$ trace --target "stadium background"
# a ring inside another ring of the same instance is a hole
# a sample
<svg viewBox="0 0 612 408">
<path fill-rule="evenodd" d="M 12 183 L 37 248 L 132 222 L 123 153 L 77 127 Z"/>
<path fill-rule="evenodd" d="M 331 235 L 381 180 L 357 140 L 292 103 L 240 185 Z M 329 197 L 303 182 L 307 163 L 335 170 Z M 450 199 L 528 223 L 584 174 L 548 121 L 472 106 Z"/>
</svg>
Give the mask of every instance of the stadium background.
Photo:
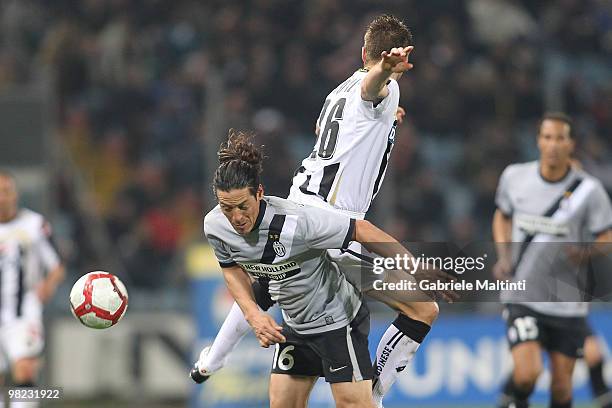
<svg viewBox="0 0 612 408">
<path fill-rule="evenodd" d="M 387 178 L 368 217 L 403 241 L 490 241 L 490 222 L 494 209 L 493 198 L 498 176 L 508 163 L 536 158 L 535 133 L 538 118 L 544 110 L 563 110 L 575 117 L 579 139 L 578 160 L 612 192 L 612 3 L 606 0 L 512 1 L 508 0 L 356 1 L 324 0 L 189 1 L 131 0 L 2 0 L 0 12 L 0 164 L 16 172 L 24 204 L 48 214 L 69 269 L 68 278 L 47 311 L 47 349 L 43 383 L 63 386 L 68 400 L 57 406 L 240 407 L 264 405 L 270 353 L 259 350 L 252 336 L 241 345 L 224 372 L 202 387 L 195 387 L 185 377 L 198 349 L 212 338 L 232 301 L 220 282 L 220 272 L 201 234 L 202 214 L 214 204 L 209 184 L 216 162 L 215 151 L 230 127 L 255 130 L 267 153 L 264 180 L 268 194 L 286 196 L 293 170 L 312 147 L 314 123 L 326 94 L 359 67 L 363 29 L 375 13 L 390 12 L 404 19 L 415 33 L 414 69 L 399 81 L 407 120 L 399 128 Z M 489 304 L 448 307 L 410 369 L 395 388 L 387 406 L 492 406 L 507 361 L 498 305 Z M 130 290 L 130 309 L 119 326 L 103 333 L 84 329 L 69 315 L 66 292 L 79 275 L 100 268 L 119 274 Z M 598 329 L 612 347 L 612 322 L 607 304 L 595 315 Z M 578 400 L 588 402 L 584 366 L 577 369 Z M 384 308 L 374 308 L 373 336 L 391 316 Z M 325 385 L 316 386 L 312 406 L 330 406 Z M 607 364 L 607 379 L 612 382 L 612 365 Z"/>
</svg>

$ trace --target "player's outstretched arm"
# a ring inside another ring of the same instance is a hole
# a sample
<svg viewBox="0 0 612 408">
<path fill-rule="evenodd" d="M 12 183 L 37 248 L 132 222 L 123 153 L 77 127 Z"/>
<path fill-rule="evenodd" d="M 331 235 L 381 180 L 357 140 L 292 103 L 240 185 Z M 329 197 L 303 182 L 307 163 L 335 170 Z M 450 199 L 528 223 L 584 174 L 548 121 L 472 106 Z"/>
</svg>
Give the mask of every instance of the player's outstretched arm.
<svg viewBox="0 0 612 408">
<path fill-rule="evenodd" d="M 285 339 L 281 332 L 282 327 L 277 324 L 272 317 L 259 309 L 256 303 L 252 288 L 251 280 L 246 272 L 238 266 L 222 268 L 227 287 L 244 314 L 245 318 L 253 330 L 261 346 L 266 348 L 273 344 L 285 342 Z"/>
<path fill-rule="evenodd" d="M 363 81 L 361 87 L 361 98 L 366 101 L 378 102 L 386 97 L 390 93 L 386 85 L 391 75 L 395 73 L 403 73 L 413 68 L 413 64 L 409 63 L 408 60 L 410 54 L 414 48 L 413 46 L 402 48 L 393 48 L 388 52 L 383 50 L 380 61 L 371 67 Z"/>
<path fill-rule="evenodd" d="M 368 221 L 366 220 L 356 220 L 354 240 L 362 244 L 369 251 L 377 254 L 386 258 L 394 258 L 399 255 L 402 259 L 405 255 L 410 258 L 414 258 L 411 252 L 394 238 Z M 408 271 L 418 279 L 436 279 L 444 282 L 454 280 L 451 276 L 442 271 L 429 268 L 419 268 L 415 271 Z M 457 294 L 451 290 L 443 290 L 438 293 L 447 301 L 452 302 L 458 298 Z"/>
</svg>

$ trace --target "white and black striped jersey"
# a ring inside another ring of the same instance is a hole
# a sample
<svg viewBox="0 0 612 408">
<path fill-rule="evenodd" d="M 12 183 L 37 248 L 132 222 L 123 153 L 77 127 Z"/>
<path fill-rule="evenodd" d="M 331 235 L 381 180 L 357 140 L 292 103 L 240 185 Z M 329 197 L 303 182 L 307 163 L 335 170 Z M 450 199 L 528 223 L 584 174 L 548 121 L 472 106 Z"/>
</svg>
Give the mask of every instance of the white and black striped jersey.
<svg viewBox="0 0 612 408">
<path fill-rule="evenodd" d="M 282 198 L 267 196 L 260 201 L 259 216 L 252 231 L 246 236 L 238 235 L 218 205 L 205 216 L 204 232 L 222 267 L 239 266 L 252 276 L 269 281 L 269 292 L 273 300 L 279 303 L 286 324 L 301 335 L 330 331 L 347 326 L 355 316 L 361 305 L 360 294 L 339 271 L 337 266 L 329 257 L 326 250 L 333 248 L 346 248 L 353 236 L 355 220 L 345 215 L 313 207 L 301 205 Z"/>
<path fill-rule="evenodd" d="M 56 267 L 61 263 L 57 252 L 52 244 L 50 226 L 39 213 L 26 209 L 21 209 L 13 220 L 5 223 L 0 223 L 0 324 L 4 324 L 21 317 L 34 315 L 40 313 L 40 305 L 36 303 L 38 298 L 34 295 L 34 290 L 39 282 L 45 277 L 46 272 Z"/>
<path fill-rule="evenodd" d="M 515 280 L 526 280 L 526 291 L 502 292 L 503 303 L 523 303 L 528 299 L 527 306 L 539 312 L 556 316 L 585 316 L 588 312 L 588 303 L 582 302 L 584 290 L 586 271 L 569 260 L 566 254 L 567 243 L 592 242 L 597 235 L 612 228 L 612 206 L 605 190 L 599 181 L 583 171 L 572 168 L 563 179 L 556 182 L 550 182 L 541 177 L 539 161 L 510 165 L 504 171 L 500 179 L 496 196 L 496 205 L 501 212 L 512 218 L 512 240 L 514 247 Z"/>
<path fill-rule="evenodd" d="M 399 86 L 395 80 L 388 80 L 389 95 L 376 105 L 369 101 L 364 101 L 361 97 L 361 83 L 367 74 L 366 70 L 359 70 L 330 93 L 326 99 L 318 120 L 319 134 L 312 153 L 302 161 L 301 165 L 295 173 L 288 198 L 293 201 L 318 207 L 340 209 L 358 218 L 363 218 L 380 187 L 385 175 L 389 158 L 395 139 L 396 113 L 399 103 Z"/>
</svg>

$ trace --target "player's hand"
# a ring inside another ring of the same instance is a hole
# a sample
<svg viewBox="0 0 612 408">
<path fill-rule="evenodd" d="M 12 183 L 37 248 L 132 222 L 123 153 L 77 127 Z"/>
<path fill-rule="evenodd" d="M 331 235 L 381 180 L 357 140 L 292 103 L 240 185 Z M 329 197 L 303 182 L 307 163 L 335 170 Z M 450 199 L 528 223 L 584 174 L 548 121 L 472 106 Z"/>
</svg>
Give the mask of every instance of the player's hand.
<svg viewBox="0 0 612 408">
<path fill-rule="evenodd" d="M 381 62 L 383 70 L 388 72 L 397 73 L 402 73 L 407 71 L 413 68 L 413 64 L 409 63 L 408 60 L 410 54 L 414 48 L 413 46 L 402 48 L 393 48 L 389 51 L 383 51 L 381 54 L 382 61 Z"/>
<path fill-rule="evenodd" d="M 44 281 L 37 286 L 36 291 L 37 297 L 39 298 L 40 302 L 44 304 L 48 302 L 53 295 L 54 291 L 54 289 L 50 288 L 48 284 L 44 284 L 46 283 Z"/>
<path fill-rule="evenodd" d="M 399 105 L 396 112 L 396 116 L 397 124 L 400 125 L 403 123 L 404 118 L 406 114 L 405 110 L 400 106 Z"/>
<path fill-rule="evenodd" d="M 505 259 L 499 259 L 493 267 L 493 276 L 498 280 L 509 280 L 512 276 L 512 266 L 510 261 Z"/>
<path fill-rule="evenodd" d="M 590 252 L 588 248 L 582 247 L 578 245 L 569 244 L 565 248 L 565 252 L 570 262 L 575 265 L 579 266 L 588 263 L 590 256 Z"/>
<path fill-rule="evenodd" d="M 435 268 L 430 265 L 426 268 L 419 268 L 413 273 L 411 273 L 418 282 L 425 280 L 432 282 L 452 283 L 456 282 L 456 278 L 445 271 Z M 455 291 L 451 289 L 446 290 L 426 291 L 427 295 L 434 300 L 436 300 L 440 297 L 449 303 L 452 303 L 459 299 L 459 294 Z"/>
<path fill-rule="evenodd" d="M 282 329 L 271 316 L 262 312 L 260 312 L 252 316 L 247 317 L 247 321 L 252 328 L 261 346 L 267 349 L 271 344 L 284 343 L 286 340 L 281 331 Z"/>
</svg>

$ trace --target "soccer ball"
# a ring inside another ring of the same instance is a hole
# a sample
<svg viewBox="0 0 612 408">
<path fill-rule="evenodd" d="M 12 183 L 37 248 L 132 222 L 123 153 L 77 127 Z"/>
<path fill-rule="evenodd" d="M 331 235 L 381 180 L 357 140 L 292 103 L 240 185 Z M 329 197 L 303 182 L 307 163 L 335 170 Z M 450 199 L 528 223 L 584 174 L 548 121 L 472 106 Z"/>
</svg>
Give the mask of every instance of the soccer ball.
<svg viewBox="0 0 612 408">
<path fill-rule="evenodd" d="M 107 328 L 116 324 L 125 314 L 128 304 L 128 296 L 126 288 L 122 282 L 115 276 L 107 272 L 101 271 L 95 271 L 82 276 L 73 286 L 70 295 L 70 300 L 71 310 L 74 316 L 84 325 L 90 328 L 101 329 Z"/>
</svg>

